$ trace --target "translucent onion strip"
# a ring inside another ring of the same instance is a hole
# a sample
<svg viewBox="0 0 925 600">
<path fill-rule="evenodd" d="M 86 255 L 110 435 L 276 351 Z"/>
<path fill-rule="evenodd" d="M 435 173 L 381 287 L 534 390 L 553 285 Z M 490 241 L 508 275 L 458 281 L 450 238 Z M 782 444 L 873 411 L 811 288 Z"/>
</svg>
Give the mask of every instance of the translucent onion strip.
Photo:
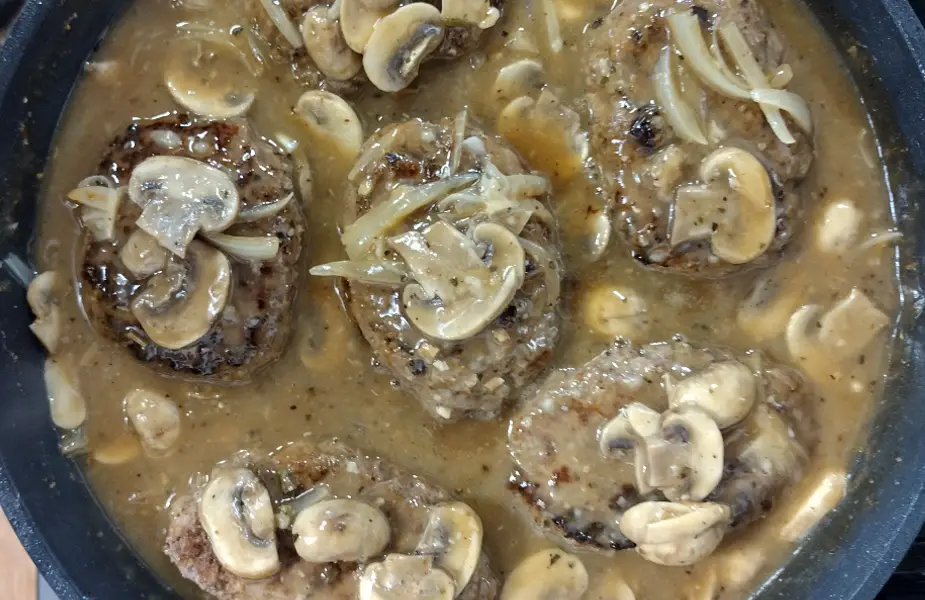
<svg viewBox="0 0 925 600">
<path fill-rule="evenodd" d="M 775 89 L 756 89 L 751 92 L 752 99 L 762 105 L 767 105 L 787 112 L 798 126 L 807 133 L 811 133 L 813 128 L 811 112 L 805 100 L 797 94 L 783 90 Z"/>
<path fill-rule="evenodd" d="M 707 140 L 701 128 L 697 117 L 692 108 L 681 98 L 673 80 L 672 57 L 672 51 L 670 47 L 664 48 L 655 68 L 654 74 L 655 92 L 656 98 L 669 123 L 678 135 L 686 140 L 703 145 L 707 145 Z"/>
<path fill-rule="evenodd" d="M 449 160 L 449 175 L 455 175 L 459 169 L 462 153 L 468 114 L 468 108 L 464 107 L 456 116 L 454 122 L 454 141 Z"/>
<path fill-rule="evenodd" d="M 548 38 L 551 49 L 553 53 L 559 53 L 563 48 L 563 40 L 561 34 L 560 26 L 554 0 L 543 0 L 543 10 L 545 14 Z"/>
<path fill-rule="evenodd" d="M 238 258 L 246 260 L 269 260 L 275 257 L 279 251 L 280 241 L 276 236 L 238 236 L 216 233 L 214 234 L 207 234 L 203 236 L 212 244 L 221 250 Z"/>
<path fill-rule="evenodd" d="M 276 215 L 288 205 L 294 197 L 294 193 L 290 192 L 289 194 L 273 202 L 265 203 L 255 206 L 244 208 L 240 210 L 236 220 L 238 222 L 251 222 Z"/>
<path fill-rule="evenodd" d="M 685 65 L 689 66 L 700 78 L 704 83 L 718 92 L 730 97 L 740 99 L 749 99 L 748 91 L 739 85 L 735 80 L 731 80 L 717 64 L 706 44 L 700 25 L 699 19 L 690 11 L 668 15 L 667 20 L 672 40 L 686 60 Z M 768 87 L 766 83 L 759 87 Z"/>
<path fill-rule="evenodd" d="M 408 270 L 403 263 L 395 261 L 340 261 L 312 267 L 309 271 L 311 275 L 317 276 L 340 277 L 373 285 L 383 285 L 391 287 L 396 287 L 405 283 L 410 276 Z"/>
<path fill-rule="evenodd" d="M 269 16 L 280 32 L 293 47 L 297 49 L 302 48 L 304 43 L 298 30 L 289 19 L 284 9 L 273 0 L 260 0 L 261 4 Z"/>
<path fill-rule="evenodd" d="M 517 238 L 526 253 L 531 256 L 536 263 L 543 268 L 547 295 L 546 299 L 547 305 L 554 305 L 557 301 L 560 295 L 560 290 L 561 286 L 557 263 L 542 246 L 532 241 L 522 238 Z"/>
</svg>

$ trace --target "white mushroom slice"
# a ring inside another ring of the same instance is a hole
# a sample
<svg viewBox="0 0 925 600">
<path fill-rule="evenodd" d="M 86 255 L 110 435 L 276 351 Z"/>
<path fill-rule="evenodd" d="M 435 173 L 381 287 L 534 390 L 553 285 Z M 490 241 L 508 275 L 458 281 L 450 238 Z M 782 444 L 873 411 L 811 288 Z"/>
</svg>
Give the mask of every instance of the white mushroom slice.
<svg viewBox="0 0 925 600">
<path fill-rule="evenodd" d="M 469 582 L 478 565 L 481 554 L 483 531 L 482 523 L 479 517 L 471 507 L 461 502 L 451 502 L 430 507 L 428 523 L 415 549 L 415 553 L 433 556 L 435 565 L 450 574 L 455 582 L 456 595 L 459 595 Z"/>
<path fill-rule="evenodd" d="M 200 242 L 193 242 L 190 246 L 189 256 L 184 267 L 173 263 L 165 270 L 151 278 L 142 292 L 132 301 L 131 311 L 153 343 L 168 349 L 179 349 L 193 343 L 207 333 L 218 316 L 224 308 L 230 293 L 231 283 L 231 265 L 223 253 Z"/>
<path fill-rule="evenodd" d="M 442 42 L 444 33 L 440 11 L 433 6 L 422 2 L 415 2 L 401 7 L 393 13 L 379 20 L 375 25 L 364 50 L 363 65 L 366 74 L 371 82 L 379 89 L 386 92 L 395 92 L 404 89 L 417 77 L 420 66 L 426 59 Z"/>
<path fill-rule="evenodd" d="M 75 373 L 70 369 L 65 369 L 61 363 L 51 358 L 45 360 L 44 373 L 44 380 L 49 401 L 51 419 L 55 426 L 64 429 L 76 429 L 83 424 L 87 416 L 87 409 L 85 400 L 76 387 Z"/>
<path fill-rule="evenodd" d="M 668 394 L 670 408 L 680 409 L 686 406 L 695 406 L 709 415 L 720 429 L 725 429 L 742 421 L 753 407 L 757 396 L 757 384 L 755 376 L 747 366 L 737 361 L 724 361 L 712 364 L 702 371 L 688 377 L 671 387 Z"/>
<path fill-rule="evenodd" d="M 741 463 L 751 470 L 769 477 L 787 477 L 797 481 L 802 473 L 802 467 L 808 457 L 805 450 L 794 437 L 792 429 L 778 413 L 764 403 L 759 403 L 748 418 L 742 425 L 745 431 L 744 439 L 747 440 L 740 449 L 730 449 Z"/>
<path fill-rule="evenodd" d="M 472 285 L 478 288 L 484 285 L 485 266 L 477 252 L 475 242 L 444 221 L 438 221 L 421 232 L 411 231 L 390 239 L 389 244 L 401 257 L 410 270 L 415 281 L 422 287 L 425 294 L 432 298 L 437 297 L 446 305 L 469 292 Z"/>
<path fill-rule="evenodd" d="M 218 561 L 227 569 L 238 576 L 247 579 L 259 579 L 271 576 L 280 570 L 280 563 L 276 545 L 275 520 L 271 498 L 266 488 L 251 470 L 240 468 L 217 468 L 213 472 L 209 483 L 201 494 L 199 505 L 199 519 Z"/>
<path fill-rule="evenodd" d="M 164 82 L 173 99 L 184 108 L 196 114 L 221 119 L 241 116 L 249 110 L 256 98 L 256 80 L 238 53 L 228 46 L 201 40 L 173 42 L 167 49 L 168 55 L 164 72 Z"/>
<path fill-rule="evenodd" d="M 378 21 L 392 13 L 399 4 L 398 0 L 387 0 L 377 3 L 373 3 L 363 0 L 340 0 L 340 26 L 347 45 L 356 53 L 363 54 L 374 27 Z"/>
<path fill-rule="evenodd" d="M 168 260 L 167 250 L 160 246 L 156 238 L 141 230 L 134 230 L 130 235 L 125 244 L 119 251 L 119 256 L 123 264 L 134 276 L 144 279 L 165 268 Z"/>
<path fill-rule="evenodd" d="M 163 247 L 181 257 L 185 257 L 187 248 L 198 231 L 211 232 L 222 231 L 231 225 L 238 213 L 240 200 L 238 191 L 231 179 L 222 171 L 205 163 L 188 158 L 172 156 L 156 156 L 147 159 L 135 167 L 130 178 L 128 189 L 130 199 L 144 210 L 137 222 L 138 227 L 156 238 Z"/>
<path fill-rule="evenodd" d="M 358 500 L 346 499 L 334 499 L 318 502 L 297 513 L 291 530 L 296 537 L 295 548 L 301 558 L 311 563 L 348 562 L 362 561 L 379 554 L 384 550 L 390 539 L 390 528 L 388 520 L 381 510 Z"/>
<path fill-rule="evenodd" d="M 202 236 L 216 247 L 228 254 L 240 259 L 250 261 L 267 261 L 276 257 L 280 248 L 280 240 L 276 235 L 254 236 L 239 236 L 217 233 L 205 234 Z"/>
<path fill-rule="evenodd" d="M 579 600 L 588 589 L 589 579 L 587 571 L 580 559 L 559 549 L 546 549 L 532 555 L 520 562 L 508 576 L 501 593 L 500 600 Z"/>
<path fill-rule="evenodd" d="M 774 197 L 769 176 L 761 162 L 749 152 L 738 148 L 730 147 L 715 151 L 702 162 L 700 169 L 701 179 L 708 184 L 723 177 L 732 189 L 737 192 L 737 203 L 727 212 L 726 219 L 718 223 L 711 239 L 712 252 L 722 260 L 734 264 L 743 264 L 755 259 L 766 251 L 772 243 L 776 229 L 776 214 Z"/>
<path fill-rule="evenodd" d="M 828 205 L 823 214 L 823 218 L 816 228 L 816 246 L 826 254 L 841 255 L 855 247 L 863 217 L 853 202 L 849 200 L 841 200 Z"/>
<path fill-rule="evenodd" d="M 637 340 L 645 331 L 648 324 L 646 303 L 633 289 L 605 286 L 596 287 L 584 295 L 580 310 L 583 322 L 596 333 L 609 338 L 623 337 L 632 340 Z"/>
<path fill-rule="evenodd" d="M 346 159 L 353 160 L 358 154 L 363 141 L 363 131 L 359 118 L 351 106 L 341 97 L 329 92 L 318 90 L 305 92 L 298 100 L 294 108 L 295 113 L 307 127 L 310 133 L 318 142 L 335 147 Z"/>
<path fill-rule="evenodd" d="M 124 408 L 130 422 L 137 433 L 145 449 L 152 455 L 160 456 L 168 453 L 179 438 L 181 427 L 180 413 L 176 405 L 163 395 L 144 389 L 135 389 L 126 395 L 124 401 Z"/>
<path fill-rule="evenodd" d="M 606 422 L 600 429 L 598 437 L 601 453 L 605 456 L 617 455 L 625 458 L 629 450 L 633 449 L 638 441 L 646 437 L 658 434 L 660 427 L 661 415 L 644 404 L 636 402 L 626 406 L 612 419 Z"/>
<path fill-rule="evenodd" d="M 881 330 L 890 326 L 890 318 L 872 303 L 868 297 L 855 287 L 849 295 L 840 301 L 825 314 L 819 317 L 822 308 L 817 305 L 804 306 L 794 313 L 787 327 L 786 336 L 788 350 L 795 360 L 808 363 L 813 376 L 824 375 L 818 370 L 833 365 L 863 350 Z"/>
<path fill-rule="evenodd" d="M 714 503 L 644 502 L 631 508 L 624 514 L 620 523 L 621 532 L 637 545 L 636 551 L 649 561 L 668 566 L 683 566 L 693 564 L 713 552 L 722 540 L 731 513 L 727 506 Z"/>
<path fill-rule="evenodd" d="M 732 208 L 728 201 L 729 193 L 710 185 L 694 184 L 682 186 L 677 190 L 671 213 L 671 225 L 669 237 L 672 248 L 687 242 L 705 240 L 711 238 L 720 224 L 726 220 L 726 213 Z"/>
<path fill-rule="evenodd" d="M 494 85 L 494 97 L 497 102 L 508 102 L 520 96 L 528 96 L 534 93 L 538 93 L 545 86 L 545 71 L 542 63 L 534 59 L 520 59 L 500 69 Z"/>
<path fill-rule="evenodd" d="M 679 430 L 679 436 L 687 453 L 686 467 L 690 472 L 683 485 L 675 488 L 663 488 L 662 491 L 669 500 L 688 500 L 701 501 L 711 494 L 722 478 L 724 461 L 724 441 L 718 426 L 707 414 L 696 408 L 690 407 L 676 412 L 672 411 L 665 414 L 662 424 L 666 437 Z"/>
<path fill-rule="evenodd" d="M 444 571 L 434 566 L 433 557 L 420 555 L 389 554 L 380 562 L 371 564 L 361 573 L 359 585 L 359 600 L 452 600 L 455 595 L 455 587 L 452 577 Z"/>
<path fill-rule="evenodd" d="M 434 338 L 450 341 L 464 340 L 476 334 L 492 321 L 509 305 L 517 291 L 523 285 L 525 274 L 525 253 L 517 238 L 503 226 L 492 223 L 482 223 L 472 230 L 472 240 L 478 244 L 487 244 L 491 258 L 490 276 L 484 282 L 484 287 L 452 302 L 444 303 L 427 293 L 420 284 L 407 284 L 402 295 L 402 303 L 410 321 L 424 333 Z"/>
<path fill-rule="evenodd" d="M 341 277 L 351 280 L 372 285 L 384 285 L 390 287 L 396 287 L 404 284 L 410 277 L 410 273 L 404 263 L 395 261 L 339 261 L 313 267 L 309 271 L 311 275 L 318 276 Z"/>
<path fill-rule="evenodd" d="M 807 476 L 789 496 L 786 509 L 782 507 L 784 518 L 783 525 L 777 533 L 782 540 L 792 543 L 802 538 L 845 497 L 848 478 L 844 470 L 827 468 Z"/>
<path fill-rule="evenodd" d="M 120 191 L 111 187 L 99 185 L 88 185 L 79 187 L 69 192 L 67 198 L 81 206 L 80 215 L 81 222 L 90 232 L 95 241 L 108 241 L 113 239 L 116 221 L 121 195 Z"/>
<path fill-rule="evenodd" d="M 54 353 L 60 340 L 61 332 L 61 316 L 57 298 L 59 278 L 56 271 L 46 271 L 35 277 L 29 284 L 27 290 L 27 303 L 36 318 L 30 326 L 30 329 L 50 353 Z"/>
<path fill-rule="evenodd" d="M 451 25 L 468 24 L 474 25 L 483 30 L 494 26 L 498 21 L 501 15 L 499 9 L 491 6 L 490 0 L 444 0 L 441 4 L 441 14 L 444 22 Z"/>
<path fill-rule="evenodd" d="M 279 4 L 279 0 L 258 0 L 273 23 L 284 37 L 296 50 L 303 46 L 303 41 L 297 29 L 289 19 L 284 8 Z"/>
<path fill-rule="evenodd" d="M 805 283 L 799 270 L 783 277 L 779 274 L 773 274 L 757 281 L 752 291 L 737 312 L 737 325 L 754 340 L 758 342 L 763 342 L 777 337 L 785 330 L 793 312 L 801 304 L 801 294 L 805 288 Z"/>
<path fill-rule="evenodd" d="M 361 56 L 353 51 L 348 45 L 341 30 L 338 15 L 332 13 L 331 8 L 322 4 L 314 6 L 306 12 L 302 24 L 302 36 L 307 52 L 320 71 L 327 77 L 334 80 L 345 81 L 355 76 L 362 68 L 362 61 Z"/>
</svg>

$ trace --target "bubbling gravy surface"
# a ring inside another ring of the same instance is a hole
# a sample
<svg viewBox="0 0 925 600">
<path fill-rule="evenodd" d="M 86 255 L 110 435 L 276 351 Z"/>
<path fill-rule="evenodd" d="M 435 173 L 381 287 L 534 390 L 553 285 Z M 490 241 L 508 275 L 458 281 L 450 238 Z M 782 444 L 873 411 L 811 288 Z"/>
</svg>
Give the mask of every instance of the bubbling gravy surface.
<svg viewBox="0 0 925 600">
<path fill-rule="evenodd" d="M 279 360 L 242 386 L 228 387 L 158 375 L 90 327 L 73 284 L 60 303 L 66 325 L 55 355 L 60 362 L 79 366 L 78 388 L 86 400 L 86 470 L 96 494 L 145 560 L 185 596 L 200 594 L 182 580 L 161 552 L 169 502 L 237 451 L 271 454 L 303 438 L 321 442 L 333 438 L 433 480 L 471 505 L 485 524 L 484 546 L 502 580 L 525 556 L 552 545 L 527 520 L 507 487 L 512 465 L 507 445 L 510 410 L 495 420 L 439 424 L 397 385 L 374 357 L 344 308 L 333 279 L 308 276 L 307 267 L 343 259 L 340 237 L 345 182 L 353 162 L 314 138 L 291 113 L 304 89 L 292 79 L 288 66 L 266 64 L 258 80 L 248 120 L 258 136 L 296 140 L 312 168 L 311 194 L 301 197 L 305 223 L 293 338 Z M 547 171 L 555 190 L 551 200 L 563 248 L 562 335 L 551 368 L 577 369 L 621 334 L 640 344 L 681 336 L 698 344 L 762 352 L 780 362 L 810 369 L 791 356 L 781 334 L 791 313 L 803 305 L 818 304 L 827 309 L 857 288 L 890 316 L 899 310 L 894 249 L 888 242 L 893 225 L 878 150 L 860 99 L 835 50 L 803 5 L 788 0 L 764 6 L 786 43 L 794 80 L 788 87 L 808 101 L 813 116 L 816 155 L 808 177 L 799 189 L 806 210 L 779 264 L 716 280 L 698 280 L 643 268 L 615 236 L 599 259 L 592 259 L 593 218 L 606 206 L 596 183 L 583 175 Z M 134 120 L 170 114 L 179 110 L 163 82 L 167 51 L 191 25 L 224 32 L 248 25 L 238 0 L 136 0 L 90 60 L 65 117 L 48 171 L 37 249 L 40 271 L 55 270 L 77 281 L 82 258 L 81 228 L 64 198 L 77 182 L 94 172 L 109 143 Z M 653 565 L 629 550 L 612 556 L 580 554 L 591 578 L 587 598 L 614 598 L 614 581 L 622 580 L 640 598 L 742 598 L 788 551 L 814 519 L 805 517 L 805 503 L 815 489 L 829 489 L 830 506 L 843 494 L 843 473 L 862 439 L 863 428 L 874 407 L 886 365 L 887 333 L 883 333 L 836 370 L 809 373 L 818 440 L 807 473 L 797 489 L 787 490 L 766 517 L 727 537 L 717 552 L 692 567 L 675 568 Z M 583 73 L 587 49 L 582 36 L 613 8 L 595 0 L 508 1 L 501 23 L 484 33 L 481 49 L 459 60 L 426 64 L 411 89 L 393 95 L 365 88 L 353 103 L 367 136 L 382 127 L 416 117 L 436 123 L 468 106 L 470 120 L 492 134 L 502 107 L 491 91 L 499 69 L 536 48 L 550 88 L 588 124 Z M 167 456 L 141 448 L 126 419 L 123 399 L 136 387 L 160 392 L 180 408 L 180 435 Z M 860 216 L 855 241 L 837 252 L 824 251 L 835 203 L 852 203 Z M 754 287 L 769 280 L 785 298 L 781 315 L 740 318 Z M 600 295 L 625 294 L 637 314 L 614 325 L 597 307 Z M 558 163 L 545 147 L 513 141 L 534 169 Z M 553 9 L 557 12 L 565 47 L 558 53 L 549 49 L 544 11 Z"/>
</svg>

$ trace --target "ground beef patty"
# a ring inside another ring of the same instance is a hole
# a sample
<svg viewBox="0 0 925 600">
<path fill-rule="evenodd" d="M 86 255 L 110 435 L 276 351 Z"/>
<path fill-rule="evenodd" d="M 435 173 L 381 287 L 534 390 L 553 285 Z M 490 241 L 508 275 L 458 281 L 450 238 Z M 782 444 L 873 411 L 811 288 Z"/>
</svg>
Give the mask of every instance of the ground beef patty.
<svg viewBox="0 0 925 600">
<path fill-rule="evenodd" d="M 638 347 L 628 343 L 618 343 L 580 368 L 561 371 L 550 377 L 535 396 L 513 418 L 509 438 L 510 450 L 516 464 L 510 485 L 540 529 L 574 549 L 607 553 L 634 546 L 621 532 L 619 526 L 624 512 L 640 502 L 666 499 L 658 489 L 640 492 L 633 455 L 615 456 L 601 451 L 602 428 L 631 403 L 639 402 L 659 412 L 668 409 L 667 378 L 674 379 L 673 385 L 714 365 L 735 361 L 749 370 L 757 387 L 755 404 L 743 421 L 721 430 L 725 445 L 722 480 L 705 500 L 730 506 L 732 528 L 747 524 L 770 511 L 779 492 L 799 480 L 814 440 L 812 415 L 807 413 L 808 393 L 801 376 L 790 368 L 770 363 L 757 354 L 739 355 L 723 350 L 695 347 L 681 340 Z"/>
<path fill-rule="evenodd" d="M 376 506 L 387 515 L 391 528 L 391 539 L 385 553 L 412 553 L 428 521 L 430 507 L 453 499 L 446 491 L 400 470 L 383 460 L 367 456 L 334 443 L 304 444 L 289 447 L 281 454 L 269 460 L 251 461 L 250 465 L 266 485 L 274 502 L 298 496 L 307 490 L 327 486 L 334 497 L 347 497 Z M 277 532 L 281 569 L 276 575 L 260 580 L 243 579 L 226 570 L 217 560 L 198 516 L 198 493 L 179 497 L 172 502 L 165 546 L 165 552 L 185 577 L 219 600 L 357 600 L 359 575 L 365 565 L 357 562 L 345 562 L 314 564 L 301 560 L 294 550 L 292 534 L 282 530 Z M 456 596 L 460 600 L 494 600 L 501 588 L 483 551 L 468 585 Z"/>
<path fill-rule="evenodd" d="M 354 281 L 347 282 L 348 306 L 377 358 L 389 368 L 401 385 L 416 397 L 433 416 L 445 422 L 465 418 L 488 419 L 496 416 L 506 401 L 513 398 L 546 367 L 559 336 L 560 320 L 558 313 L 559 251 L 550 211 L 541 205 L 518 235 L 541 251 L 547 257 L 542 262 L 526 251 L 525 281 L 506 308 L 493 321 L 469 338 L 454 342 L 431 339 L 411 323 L 402 304 L 402 289 L 370 285 Z M 454 142 L 454 123 L 449 119 L 438 125 L 415 120 L 384 128 L 367 140 L 360 154 L 360 162 L 352 174 L 346 197 L 348 211 L 347 226 L 390 196 L 388 192 L 395 184 L 423 185 L 446 177 Z M 499 139 L 468 128 L 457 173 L 480 174 L 485 156 L 504 175 L 528 173 L 525 165 L 517 155 Z M 401 227 L 415 230 L 442 217 L 433 207 L 409 216 Z"/>
<path fill-rule="evenodd" d="M 81 293 L 88 316 L 98 330 L 126 347 L 139 359 L 161 373 L 218 382 L 244 382 L 280 355 L 288 340 L 291 328 L 290 306 L 296 293 L 303 224 L 299 198 L 294 198 L 278 213 L 251 221 L 235 223 L 223 233 L 241 236 L 276 235 L 281 245 L 274 259 L 248 262 L 227 254 L 232 268 L 230 298 L 208 332 L 191 345 L 173 350 L 154 344 L 131 310 L 131 302 L 145 287 L 146 278 L 135 277 L 119 256 L 135 226 L 142 209 L 125 197 L 121 200 L 113 241 L 97 242 L 88 234 L 80 273 Z M 115 140 L 100 162 L 98 173 L 117 186 L 126 186 L 134 168 L 146 159 L 160 155 L 190 158 L 205 162 L 228 173 L 239 190 L 241 214 L 269 205 L 294 194 L 291 162 L 268 143 L 257 137 L 243 121 L 202 122 L 182 115 L 133 124 Z"/>
<path fill-rule="evenodd" d="M 787 60 L 783 42 L 757 2 L 714 0 L 683 1 L 667 0 L 625 0 L 588 31 L 590 57 L 587 70 L 592 116 L 592 153 L 604 174 L 605 188 L 615 201 L 614 228 L 641 262 L 657 267 L 707 276 L 720 276 L 773 261 L 791 237 L 800 213 L 800 192 L 794 187 L 807 173 L 814 157 L 813 140 L 784 113 L 787 126 L 797 142 L 788 146 L 776 137 L 758 105 L 750 100 L 737 100 L 714 91 L 702 84 L 693 71 L 683 71 L 688 59 L 672 54 L 674 83 L 685 102 L 698 116 L 707 144 L 683 140 L 671 126 L 656 98 L 653 72 L 670 39 L 665 15 L 694 9 L 708 45 L 718 26 L 735 23 L 765 73 L 773 74 Z M 702 182 L 697 170 L 704 158 L 719 148 L 737 147 L 752 153 L 769 171 L 776 211 L 776 230 L 766 252 L 742 265 L 722 260 L 711 251 L 708 231 L 695 240 L 672 243 L 669 231 L 676 216 L 673 203 L 679 187 Z"/>
</svg>

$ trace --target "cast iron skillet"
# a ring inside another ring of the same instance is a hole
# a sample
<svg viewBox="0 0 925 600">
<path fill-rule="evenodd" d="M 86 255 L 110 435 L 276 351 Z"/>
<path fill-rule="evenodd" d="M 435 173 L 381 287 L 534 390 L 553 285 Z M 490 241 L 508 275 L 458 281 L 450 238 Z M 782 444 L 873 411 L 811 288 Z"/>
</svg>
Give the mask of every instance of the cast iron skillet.
<svg viewBox="0 0 925 600">
<path fill-rule="evenodd" d="M 861 50 L 849 64 L 871 109 L 872 117 L 884 148 L 895 211 L 906 238 L 901 254 L 905 309 L 898 325 L 900 333 L 884 399 L 871 428 L 869 444 L 858 456 L 848 499 L 757 592 L 759 598 L 868 600 L 874 597 L 910 544 L 925 518 L 925 434 L 925 331 L 918 315 L 923 303 L 917 274 L 925 261 L 925 215 L 916 210 L 925 193 L 925 34 L 905 0 L 808 0 L 842 50 L 856 44 Z M 175 597 L 139 560 L 110 522 L 86 486 L 79 465 L 61 456 L 48 414 L 42 379 L 43 351 L 27 328 L 31 320 L 22 289 L 10 275 L 0 268 L 0 504 L 40 570 L 62 600 L 155 600 Z M 0 260 L 13 254 L 29 259 L 42 172 L 57 123 L 84 62 L 127 0 L 30 0 L 10 29 L 0 52 Z"/>
</svg>

